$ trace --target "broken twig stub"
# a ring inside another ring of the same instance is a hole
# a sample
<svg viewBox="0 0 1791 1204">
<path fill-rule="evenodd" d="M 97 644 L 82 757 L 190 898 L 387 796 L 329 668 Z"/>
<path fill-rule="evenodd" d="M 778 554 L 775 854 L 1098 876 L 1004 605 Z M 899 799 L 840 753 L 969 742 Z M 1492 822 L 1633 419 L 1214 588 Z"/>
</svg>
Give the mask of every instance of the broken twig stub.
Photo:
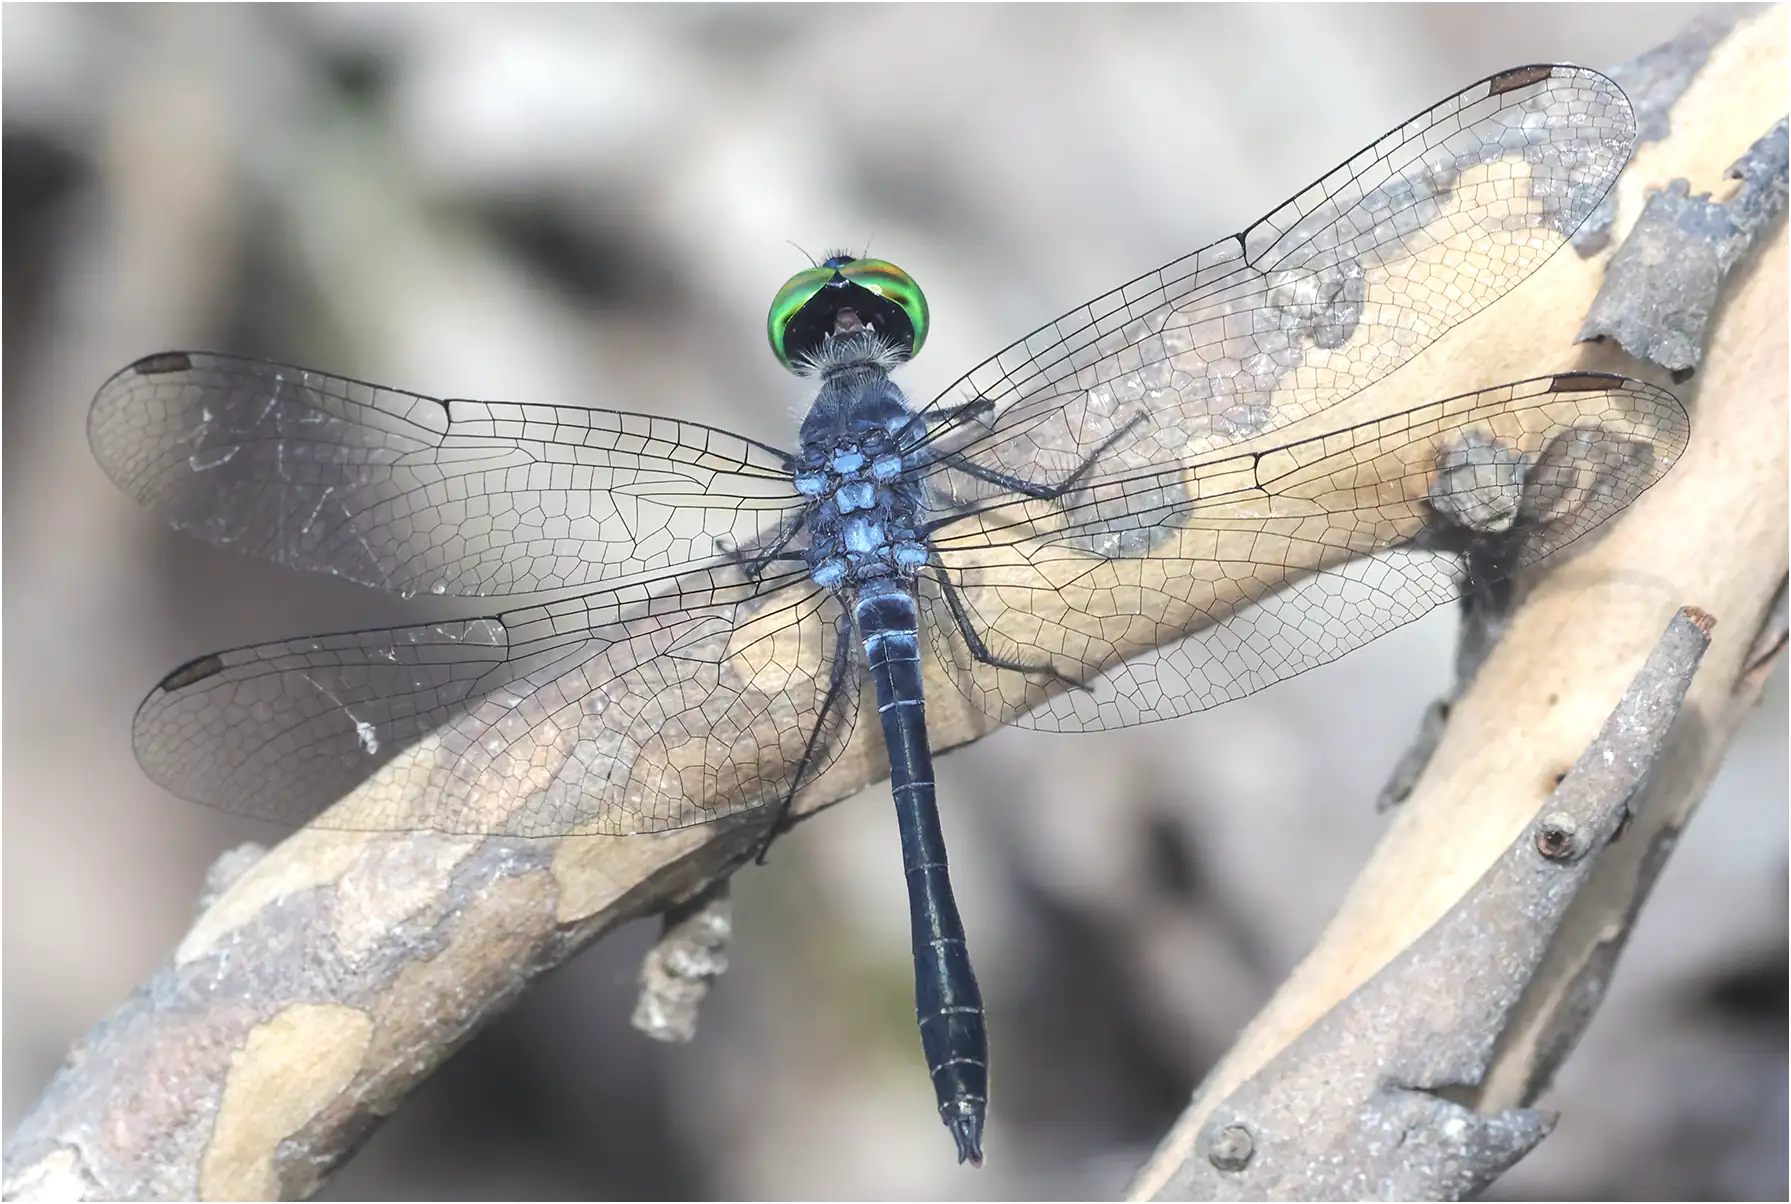
<svg viewBox="0 0 1791 1204">
<path fill-rule="evenodd" d="M 643 960 L 639 977 L 640 990 L 630 1023 L 637 1031 L 662 1042 L 688 1042 L 695 1036 L 701 1004 L 713 982 L 728 969 L 726 950 L 732 935 L 731 879 L 723 878 L 693 900 L 666 912 L 660 938 Z"/>
<path fill-rule="evenodd" d="M 1787 122 L 1782 119 L 1729 168 L 1728 177 L 1742 181 L 1732 198 L 1718 203 L 1707 194 L 1691 196 L 1689 182 L 1680 178 L 1650 196 L 1636 225 L 1608 267 L 1606 279 L 1579 334 L 1582 340 L 1616 339 L 1630 354 L 1653 362 L 1673 373 L 1676 381 L 1688 378 L 1701 361 L 1709 319 L 1719 300 L 1725 280 L 1751 249 L 1759 235 L 1784 213 L 1787 193 Z"/>
</svg>

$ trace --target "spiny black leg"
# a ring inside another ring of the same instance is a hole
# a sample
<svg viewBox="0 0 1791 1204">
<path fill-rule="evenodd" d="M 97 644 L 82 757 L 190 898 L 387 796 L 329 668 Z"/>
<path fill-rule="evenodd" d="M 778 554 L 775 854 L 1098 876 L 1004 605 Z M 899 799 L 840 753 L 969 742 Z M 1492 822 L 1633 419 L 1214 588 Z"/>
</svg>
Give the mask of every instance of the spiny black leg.
<svg viewBox="0 0 1791 1204">
<path fill-rule="evenodd" d="M 784 554 L 783 550 L 789 543 L 806 525 L 809 514 L 805 511 L 793 527 L 779 538 L 777 542 L 765 551 L 747 554 L 732 546 L 724 546 L 720 538 L 716 542 L 716 547 L 756 585 L 766 568 L 772 563 L 805 561 L 806 557 L 794 554 Z"/>
<path fill-rule="evenodd" d="M 738 568 L 751 583 L 758 584 L 767 568 L 774 563 L 807 564 L 806 556 L 796 553 L 770 553 L 750 556 L 736 549 L 723 547 L 717 546 L 733 565 Z"/>
<path fill-rule="evenodd" d="M 765 865 L 771 843 L 786 830 L 795 794 L 802 783 L 804 775 L 817 753 L 830 714 L 845 688 L 854 663 L 851 644 L 852 626 L 849 614 L 841 614 L 836 654 L 831 669 L 830 684 L 790 786 L 755 856 L 756 864 Z"/>
<path fill-rule="evenodd" d="M 1056 500 L 1070 491 L 1111 447 L 1138 425 L 1146 420 L 1147 415 L 1140 413 L 1096 448 L 1073 473 L 1060 483 L 1053 485 L 1041 485 L 975 463 L 954 452 L 940 456 L 937 461 L 973 477 L 1038 500 Z"/>
<path fill-rule="evenodd" d="M 997 657 L 989 649 L 975 628 L 947 571 L 935 560 L 933 566 L 939 570 L 938 580 L 955 624 L 974 658 L 982 663 L 1031 675 L 1046 675 L 1059 681 L 1072 689 L 1092 690 L 1091 686 L 1070 677 L 1057 670 L 1052 663 L 1033 664 Z"/>
<path fill-rule="evenodd" d="M 941 432 L 948 430 L 963 418 L 974 416 L 979 413 L 993 411 L 994 403 L 989 399 L 980 395 L 956 407 L 941 417 L 933 430 Z M 915 424 L 925 422 L 926 416 L 924 412 L 915 414 L 896 435 L 895 440 L 899 447 Z"/>
<path fill-rule="evenodd" d="M 1051 500 L 1062 493 L 1054 486 L 1041 486 L 1018 477 L 985 467 L 964 457 L 960 453 L 953 452 L 940 455 L 935 462 L 1007 490 L 1043 500 Z"/>
</svg>

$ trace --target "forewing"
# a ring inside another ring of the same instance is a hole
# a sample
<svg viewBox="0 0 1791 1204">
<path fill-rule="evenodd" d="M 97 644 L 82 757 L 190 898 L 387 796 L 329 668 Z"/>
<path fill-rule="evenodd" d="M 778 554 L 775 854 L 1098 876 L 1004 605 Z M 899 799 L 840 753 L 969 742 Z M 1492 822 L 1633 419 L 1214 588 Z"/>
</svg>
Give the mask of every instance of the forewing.
<svg viewBox="0 0 1791 1204">
<path fill-rule="evenodd" d="M 1390 373 L 1452 327 L 1498 299 L 1539 267 L 1596 208 L 1627 160 L 1636 133 L 1631 108 L 1616 83 L 1577 66 L 1519 67 L 1481 81 L 1401 125 L 1244 232 L 1203 248 L 1072 311 L 978 366 L 933 403 L 933 440 L 977 465 L 1042 486 L 1061 481 L 1098 451 L 1093 475 L 1120 474 L 1236 444 L 1334 405 Z M 945 459 L 933 471 L 935 493 L 958 503 L 994 497 L 1002 487 L 957 470 Z M 988 404 L 964 412 L 976 397 Z"/>
<path fill-rule="evenodd" d="M 580 587 L 708 560 L 724 545 L 743 545 L 795 522 L 801 507 L 780 452 L 701 424 L 600 409 L 438 399 L 263 361 L 206 353 L 170 352 L 146 357 L 115 375 L 98 392 L 89 415 L 89 438 L 96 457 L 115 483 L 170 524 L 228 550 L 408 594 L 498 595 Z"/>
<path fill-rule="evenodd" d="M 137 755 L 152 779 L 177 794 L 219 809 L 288 824 L 377 831 L 425 830 L 538 837 L 664 831 L 754 809 L 783 798 L 821 718 L 836 659 L 851 652 L 838 646 L 839 604 L 800 575 L 754 587 L 728 570 L 598 593 L 475 620 L 282 641 L 203 657 L 170 674 L 142 704 L 133 727 Z M 848 675 L 803 781 L 809 780 L 837 754 L 856 714 L 855 679 Z"/>
<path fill-rule="evenodd" d="M 928 623 L 941 659 L 972 703 L 1006 721 L 1049 730 L 1090 730 L 1147 722 L 1219 705 L 1336 658 L 1462 594 L 1467 585 L 1451 549 L 1467 527 L 1505 549 L 1492 568 L 1480 562 L 1474 571 L 1502 576 L 1551 554 L 1619 511 L 1668 470 L 1684 449 L 1689 425 L 1678 399 L 1655 386 L 1602 374 L 1574 372 L 1480 391 L 1270 450 L 1220 455 L 1162 471 L 1100 481 L 1065 505 L 1039 501 L 1012 502 L 954 519 L 935 533 L 933 545 L 971 623 L 996 659 L 1046 665 L 1089 688 L 1067 690 L 1047 674 L 1028 674 L 977 662 L 936 588 L 928 594 Z"/>
</svg>

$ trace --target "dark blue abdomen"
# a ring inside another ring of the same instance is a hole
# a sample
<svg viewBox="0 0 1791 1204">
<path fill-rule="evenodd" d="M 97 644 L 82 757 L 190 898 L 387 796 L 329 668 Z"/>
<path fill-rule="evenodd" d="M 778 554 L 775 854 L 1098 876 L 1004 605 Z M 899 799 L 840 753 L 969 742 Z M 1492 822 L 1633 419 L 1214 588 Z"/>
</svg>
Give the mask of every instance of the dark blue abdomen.
<svg viewBox="0 0 1791 1204">
<path fill-rule="evenodd" d="M 889 758 L 910 901 L 917 1017 L 941 1115 L 956 1139 L 960 1160 L 979 1164 L 988 1083 L 986 1030 L 982 1005 L 948 875 L 947 857 L 935 799 L 932 765 L 925 723 L 916 604 L 912 591 L 891 577 L 862 584 L 853 603 L 854 616 L 873 681 Z"/>
</svg>

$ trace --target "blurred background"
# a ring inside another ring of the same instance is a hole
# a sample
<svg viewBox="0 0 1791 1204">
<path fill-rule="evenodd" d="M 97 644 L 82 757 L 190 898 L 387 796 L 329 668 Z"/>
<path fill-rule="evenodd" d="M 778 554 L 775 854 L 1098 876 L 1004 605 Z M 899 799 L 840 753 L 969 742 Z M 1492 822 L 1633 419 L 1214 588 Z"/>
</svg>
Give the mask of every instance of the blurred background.
<svg viewBox="0 0 1791 1204">
<path fill-rule="evenodd" d="M 4 11 L 4 1126 L 15 1127 L 73 1042 L 158 965 L 189 923 L 207 864 L 232 844 L 281 834 L 170 798 L 146 782 L 129 752 L 130 715 L 161 673 L 204 650 L 410 617 L 397 599 L 236 559 L 157 527 L 111 486 L 87 453 L 83 417 L 104 377 L 147 351 L 194 346 L 262 355 L 440 395 L 591 404 L 688 416 L 787 445 L 807 395 L 767 354 L 762 321 L 773 290 L 813 252 L 867 248 L 911 270 L 932 301 L 934 335 L 902 381 L 925 400 L 994 349 L 1096 293 L 1246 224 L 1409 115 L 1492 70 L 1539 59 L 1612 67 L 1682 30 L 1703 5 L 1150 8 L 10 6 Z M 693 1045 L 660 1047 L 627 1027 L 635 971 L 653 926 L 625 928 L 548 978 L 418 1091 L 327 1189 L 331 1198 L 1082 1197 L 1117 1193 L 1211 1064 L 1314 938 L 1382 828 L 1372 799 L 1450 670 L 1455 617 L 1444 610 L 1342 661 L 1217 712 L 1099 737 L 1003 732 L 939 764 L 958 890 L 991 1013 L 995 1086 L 987 1168 L 959 1170 L 935 1114 L 916 1039 L 899 848 L 884 784 L 804 825 L 736 883 L 738 939 Z M 1642 916 L 1607 1003 L 1545 1103 L 1564 1112 L 1558 1131 L 1495 1188 L 1502 1198 L 1783 1198 L 1786 1189 L 1786 689 L 1782 667 Z"/>
</svg>

